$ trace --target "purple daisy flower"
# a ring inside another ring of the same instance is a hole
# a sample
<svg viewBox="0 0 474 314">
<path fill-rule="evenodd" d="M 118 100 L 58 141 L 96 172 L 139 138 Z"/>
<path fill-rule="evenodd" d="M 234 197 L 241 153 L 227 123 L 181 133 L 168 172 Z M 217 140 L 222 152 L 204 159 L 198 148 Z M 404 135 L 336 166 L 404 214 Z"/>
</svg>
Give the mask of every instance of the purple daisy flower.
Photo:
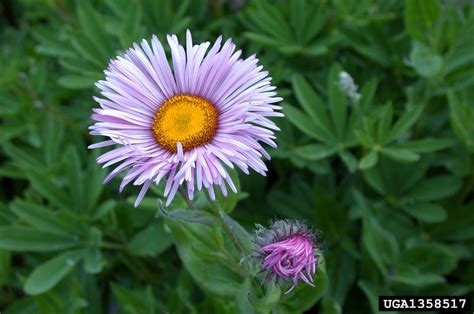
<svg viewBox="0 0 474 314">
<path fill-rule="evenodd" d="M 261 157 L 271 158 L 262 146 L 262 142 L 276 148 L 274 130 L 280 129 L 267 118 L 284 116 L 279 111 L 281 107 L 277 105 L 282 99 L 276 96 L 275 87 L 271 85 L 271 79 L 258 63 L 258 59 L 253 55 L 245 59 L 241 58 L 242 50 L 237 50 L 231 39 L 222 44 L 222 36 L 211 47 L 209 42 L 193 45 L 190 31 L 186 31 L 186 46 L 180 46 L 176 35 L 166 36 L 171 50 L 172 69 L 162 45 L 155 35 L 150 44 L 145 40 L 126 51 L 125 55 L 111 61 L 105 73 L 105 79 L 95 83 L 104 98 L 94 97 L 101 107 L 93 110 L 92 118 L 97 122 L 90 127 L 90 134 L 106 136 L 111 139 L 88 146 L 92 148 L 121 145 L 97 158 L 97 162 L 105 167 L 118 164 L 105 179 L 106 183 L 123 170 L 128 170 L 120 185 L 120 193 L 129 182 L 142 187 L 135 203 L 137 207 L 152 183 L 159 184 L 161 180 L 166 180 L 164 195 L 169 205 L 180 186 L 185 184 L 188 197 L 193 200 L 195 187 L 200 191 L 204 186 L 212 199 L 215 199 L 214 185 L 218 185 L 223 194 L 227 195 L 226 183 L 234 193 L 236 188 L 225 166 L 231 168 L 235 165 L 248 175 L 250 167 L 264 176 L 267 169 Z"/>
<path fill-rule="evenodd" d="M 315 273 L 319 258 L 315 253 L 321 249 L 319 242 L 319 234 L 314 232 L 298 221 L 290 220 L 279 220 L 272 223 L 269 229 L 257 224 L 256 239 L 259 249 L 257 257 L 260 261 L 260 265 L 263 271 L 268 272 L 265 279 L 266 283 L 275 277 L 286 281 L 292 281 L 292 285 L 286 294 L 292 291 L 296 286 L 298 281 L 302 280 L 309 285 L 314 286 L 313 281 L 313 277 Z"/>
</svg>

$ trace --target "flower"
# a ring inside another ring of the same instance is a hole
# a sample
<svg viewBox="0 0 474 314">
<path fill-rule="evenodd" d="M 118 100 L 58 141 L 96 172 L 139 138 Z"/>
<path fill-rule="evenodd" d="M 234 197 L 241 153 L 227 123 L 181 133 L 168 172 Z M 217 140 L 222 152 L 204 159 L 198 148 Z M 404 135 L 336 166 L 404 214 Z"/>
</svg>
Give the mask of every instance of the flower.
<svg viewBox="0 0 474 314">
<path fill-rule="evenodd" d="M 321 248 L 318 242 L 319 234 L 314 232 L 300 222 L 293 220 L 279 220 L 272 223 L 269 229 L 257 224 L 257 230 L 255 236 L 255 241 L 259 247 L 256 257 L 260 260 L 260 267 L 267 273 L 265 280 L 268 282 L 276 276 L 277 280 L 292 281 L 292 285 L 286 294 L 292 291 L 300 280 L 313 287 L 313 275 L 315 274 L 319 256 L 314 254 Z"/>
<path fill-rule="evenodd" d="M 338 83 L 339 87 L 345 95 L 351 99 L 352 101 L 357 103 L 360 99 L 361 95 L 358 92 L 358 88 L 350 74 L 342 70 L 339 74 L 339 79 Z"/>
<path fill-rule="evenodd" d="M 135 203 L 137 207 L 152 183 L 159 184 L 162 179 L 166 180 L 164 195 L 169 205 L 180 186 L 185 184 L 188 197 L 193 200 L 195 190 L 207 189 L 211 199 L 215 199 L 214 185 L 219 186 L 223 195 L 227 195 L 226 183 L 234 193 L 236 188 L 225 166 L 233 169 L 235 165 L 248 175 L 250 167 L 264 176 L 267 169 L 261 157 L 270 158 L 261 143 L 276 147 L 273 130 L 280 130 L 269 118 L 283 116 L 279 111 L 281 107 L 277 105 L 282 99 L 276 96 L 275 87 L 271 85 L 271 79 L 258 63 L 255 55 L 243 59 L 230 39 L 223 44 L 220 36 L 211 47 L 209 42 L 193 45 L 189 29 L 186 34 L 186 45 L 181 47 L 175 34 L 166 36 L 171 50 L 172 69 L 169 64 L 163 46 L 155 35 L 150 44 L 142 39 L 141 46 L 134 44 L 124 55 L 111 60 L 105 74 L 105 80 L 98 81 L 96 85 L 104 98 L 93 97 L 100 107 L 93 109 L 92 119 L 96 121 L 90 128 L 90 134 L 105 136 L 110 139 L 88 146 L 92 148 L 120 145 L 98 157 L 96 161 L 106 167 L 119 163 L 105 179 L 105 184 L 123 170 L 128 170 L 120 185 L 120 193 L 129 182 L 142 187 Z"/>
</svg>

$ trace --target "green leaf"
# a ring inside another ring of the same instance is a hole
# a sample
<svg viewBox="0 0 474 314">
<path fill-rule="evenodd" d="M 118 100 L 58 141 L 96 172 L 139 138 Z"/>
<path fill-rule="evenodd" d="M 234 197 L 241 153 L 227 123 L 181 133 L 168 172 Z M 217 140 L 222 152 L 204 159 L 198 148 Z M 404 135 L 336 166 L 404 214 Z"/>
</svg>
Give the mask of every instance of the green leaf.
<svg viewBox="0 0 474 314">
<path fill-rule="evenodd" d="M 76 75 L 67 75 L 60 77 L 58 80 L 58 84 L 63 87 L 73 89 L 81 89 L 90 88 L 94 86 L 94 83 L 98 80 L 95 78 L 87 77 Z"/>
<path fill-rule="evenodd" d="M 254 307 L 251 303 L 249 299 L 251 298 L 252 286 L 252 279 L 248 276 L 244 281 L 240 292 L 236 297 L 236 302 L 240 313 L 256 314 L 260 312 L 255 311 Z"/>
<path fill-rule="evenodd" d="M 3 122 L 3 124 L 0 128 L 0 144 L 4 143 L 28 131 L 28 127 L 24 125 L 20 125 L 16 123 L 13 123 Z M 1 114 L 1 110 L 3 109 L 0 109 L 0 116 Z"/>
<path fill-rule="evenodd" d="M 68 236 L 72 234 L 82 234 L 82 225 L 79 220 L 75 221 L 67 218 L 69 216 L 59 216 L 57 212 L 53 212 L 48 208 L 21 200 L 17 200 L 11 203 L 11 210 L 21 219 L 37 229 L 45 232 Z"/>
<path fill-rule="evenodd" d="M 301 220 L 305 220 L 312 216 L 315 211 L 314 210 L 313 198 L 308 197 L 308 195 L 313 195 L 315 190 L 299 177 L 295 176 L 289 181 L 288 187 L 282 190 L 275 188 L 272 189 L 268 195 L 268 204 L 272 210 L 276 212 L 279 215 L 291 217 Z M 299 209 L 295 212 L 294 204 L 299 204 Z"/>
<path fill-rule="evenodd" d="M 19 252 L 23 251 L 42 252 L 62 250 L 72 248 L 79 245 L 81 238 L 77 235 L 66 236 L 64 235 L 54 234 L 47 232 L 25 227 L 8 226 L 6 227 L 0 227 L 0 249 L 4 249 Z"/>
<path fill-rule="evenodd" d="M 155 298 L 152 291 L 151 287 L 147 286 L 145 290 L 137 289 L 132 289 L 134 290 L 127 289 L 117 284 L 113 283 L 111 285 L 113 293 L 117 300 L 120 306 L 122 312 L 128 314 L 154 314 L 156 305 L 155 304 Z"/>
<path fill-rule="evenodd" d="M 382 142 L 384 138 L 386 138 L 389 132 L 390 128 L 392 124 L 393 112 L 393 108 L 391 104 L 390 103 L 384 107 L 381 112 L 381 117 L 379 122 L 378 127 L 377 137 L 379 142 Z"/>
<path fill-rule="evenodd" d="M 345 237 L 341 242 L 341 248 L 332 250 L 333 251 L 326 253 L 327 269 L 329 285 L 326 296 L 330 296 L 339 304 L 344 304 L 348 296 L 350 300 L 351 295 L 347 295 L 355 283 L 357 276 L 357 269 L 360 256 L 358 249 L 354 243 L 354 248 L 351 250 L 356 252 L 349 252 L 344 243 L 347 243 L 349 237 Z"/>
<path fill-rule="evenodd" d="M 329 49 L 328 44 L 325 42 L 316 42 L 311 45 L 307 47 L 305 47 L 303 51 L 303 55 L 306 55 L 312 57 L 316 57 L 324 55 L 328 53 Z"/>
<path fill-rule="evenodd" d="M 101 246 L 102 245 L 102 241 L 103 235 L 101 229 L 98 228 L 94 226 L 90 226 L 87 231 L 86 241 L 88 247 L 97 248 Z"/>
<path fill-rule="evenodd" d="M 359 168 L 362 169 L 367 169 L 371 168 L 377 164 L 378 159 L 378 155 L 377 151 L 373 150 L 369 152 L 359 161 Z"/>
<path fill-rule="evenodd" d="M 440 13 L 440 4 L 438 0 L 409 0 L 406 2 L 405 15 L 405 22 L 408 33 L 414 38 L 425 43 L 430 44 L 432 37 L 434 34 L 434 25 Z"/>
<path fill-rule="evenodd" d="M 417 271 L 424 273 L 431 273 L 441 275 L 448 274 L 455 270 L 460 257 L 456 250 L 448 246 L 433 242 L 431 243 L 417 243 L 405 249 L 402 253 L 400 259 L 401 262 L 416 267 Z"/>
<path fill-rule="evenodd" d="M 157 221 L 159 222 L 154 222 L 145 229 L 141 231 L 134 235 L 128 244 L 128 249 L 131 254 L 139 256 L 156 256 L 162 253 L 172 245 L 172 240 L 170 234 L 165 232 L 162 220 Z"/>
<path fill-rule="evenodd" d="M 378 285 L 373 283 L 361 280 L 357 283 L 366 296 L 369 302 L 372 313 L 377 313 L 379 312 L 378 307 L 378 299 L 380 295 L 389 295 L 393 294 L 389 291 L 387 291 L 387 287 L 381 286 Z"/>
<path fill-rule="evenodd" d="M 378 81 L 375 79 L 373 79 L 364 84 L 361 90 L 361 97 L 359 103 L 362 110 L 367 110 L 372 103 L 377 89 Z"/>
<path fill-rule="evenodd" d="M 201 224 L 208 227 L 212 227 L 217 225 L 218 223 L 217 217 L 214 216 L 207 212 L 199 210 L 179 210 L 167 211 L 163 209 L 160 209 L 160 213 L 167 218 L 179 220 L 186 222 L 196 223 Z"/>
<path fill-rule="evenodd" d="M 375 217 L 369 216 L 368 214 L 364 217 L 363 224 L 363 233 L 362 240 L 370 256 L 383 274 L 387 274 L 389 268 L 397 258 L 399 254 L 399 248 L 395 236 L 387 230 L 381 226 Z"/>
<path fill-rule="evenodd" d="M 68 163 L 67 173 L 70 193 L 75 208 L 77 212 L 85 212 L 87 209 L 84 204 L 85 196 L 82 167 L 80 158 L 76 148 L 71 145 L 68 149 L 66 154 Z"/>
<path fill-rule="evenodd" d="M 291 15 L 290 16 L 290 24 L 295 32 L 297 37 L 299 41 L 300 40 L 304 37 L 305 33 L 305 26 L 306 19 L 305 19 L 308 13 L 306 9 L 305 8 L 305 1 L 300 0 L 296 0 L 291 2 L 290 11 Z"/>
<path fill-rule="evenodd" d="M 328 80 L 327 87 L 329 94 L 329 104 L 331 115 L 333 119 L 339 139 L 343 139 L 345 135 L 345 130 L 347 121 L 347 109 L 345 96 L 343 92 L 342 92 L 338 83 L 339 81 L 339 76 L 342 69 L 339 65 L 333 65 L 331 68 Z"/>
<path fill-rule="evenodd" d="M 341 307 L 333 298 L 329 297 L 325 297 L 322 302 L 322 313 L 325 314 L 342 314 L 342 309 Z"/>
<path fill-rule="evenodd" d="M 73 311 L 74 308 L 79 309 L 82 303 L 82 307 L 85 307 L 83 299 L 81 303 L 79 298 L 76 299 L 75 296 L 71 296 L 71 300 L 66 301 L 56 290 L 51 290 L 47 292 L 33 297 L 35 301 L 38 306 L 38 313 L 64 313 L 69 310 Z"/>
<path fill-rule="evenodd" d="M 83 253 L 84 261 L 84 269 L 87 273 L 92 274 L 97 274 L 101 272 L 106 263 L 106 262 L 103 257 L 101 250 L 98 248 L 91 247 L 91 248 L 84 249 Z"/>
<path fill-rule="evenodd" d="M 421 200 L 428 201 L 442 199 L 450 196 L 457 192 L 461 186 L 462 183 L 460 179 L 456 177 L 448 175 L 441 175 L 437 176 L 434 176 L 427 178 L 416 185 L 406 194 L 406 198 L 413 198 L 417 200 Z"/>
<path fill-rule="evenodd" d="M 344 236 L 344 234 L 348 227 L 348 218 L 345 211 L 337 200 L 327 194 L 327 192 L 316 187 L 312 192 L 313 200 L 314 204 L 311 208 L 314 212 L 313 216 L 315 221 L 315 225 L 324 235 L 324 240 L 328 243 L 339 243 Z"/>
<path fill-rule="evenodd" d="M 453 92 L 451 90 L 448 94 L 448 100 L 450 111 L 450 120 L 451 126 L 455 134 L 461 141 L 470 151 L 474 151 L 474 112 L 471 107 L 466 101 Z"/>
<path fill-rule="evenodd" d="M 412 50 L 410 56 L 410 58 L 417 73 L 421 76 L 426 78 L 430 78 L 436 76 L 440 72 L 443 62 L 443 60 L 441 56 L 433 51 L 431 48 L 419 42 L 415 41 L 413 44 Z"/>
<path fill-rule="evenodd" d="M 30 295 L 37 295 L 45 292 L 51 289 L 60 281 L 72 271 L 77 262 L 81 259 L 82 255 L 81 251 L 69 251 L 61 254 L 36 267 L 26 280 L 24 288 L 25 292 Z"/>
<path fill-rule="evenodd" d="M 291 30 L 280 10 L 268 3 L 261 1 L 257 1 L 255 9 L 249 12 L 250 16 L 255 23 L 261 29 L 268 33 L 274 37 L 279 39 L 280 43 L 290 43 L 292 38 Z"/>
<path fill-rule="evenodd" d="M 309 117 L 300 110 L 292 106 L 288 105 L 284 105 L 284 113 L 293 124 L 301 131 L 307 135 L 322 142 L 326 143 L 330 146 L 333 142 L 332 137 L 328 137 L 324 130 L 319 127 L 315 124 L 313 122 Z"/>
<path fill-rule="evenodd" d="M 449 208 L 449 213 L 446 221 L 442 223 L 430 226 L 430 234 L 433 238 L 444 241 L 468 241 L 474 239 L 474 216 L 472 212 L 474 208 L 472 202 L 467 206 L 463 206 L 452 204 Z"/>
<path fill-rule="evenodd" d="M 81 59 L 82 59 L 85 65 L 89 63 L 92 67 L 93 65 L 97 70 L 105 66 L 106 59 L 102 59 L 97 57 L 98 56 L 95 47 L 95 43 L 82 33 L 79 33 L 70 43 Z M 81 76 L 66 76 L 69 77 L 73 77 L 77 79 L 81 79 Z"/>
<path fill-rule="evenodd" d="M 70 48 L 67 44 L 62 41 L 58 40 L 58 36 L 55 32 L 51 32 L 46 28 L 34 28 L 32 35 L 36 39 L 37 45 L 35 50 L 41 54 L 55 57 L 59 57 L 72 58 L 76 57 L 75 53 Z"/>
<path fill-rule="evenodd" d="M 84 2 L 80 1 L 82 2 L 78 2 L 77 11 L 78 21 L 80 25 L 80 29 L 88 39 L 92 42 L 94 47 L 98 53 L 98 58 L 105 60 L 109 57 L 109 53 L 105 45 L 107 42 L 107 38 L 103 34 L 103 20 L 100 16 L 97 11 L 92 8 L 88 2 Z"/>
<path fill-rule="evenodd" d="M 104 217 L 110 213 L 114 211 L 115 205 L 116 207 L 117 203 L 114 199 L 108 199 L 101 204 L 96 208 L 95 209 L 92 215 L 92 218 L 94 221 L 99 220 Z M 133 204 L 134 200 L 132 203 Z"/>
<path fill-rule="evenodd" d="M 416 266 L 404 265 L 398 265 L 396 275 L 392 279 L 393 281 L 407 285 L 415 287 L 422 287 L 436 284 L 440 284 L 445 283 L 445 279 L 441 276 L 436 274 L 428 273 L 422 273 Z"/>
<path fill-rule="evenodd" d="M 70 204 L 70 200 L 57 185 L 53 183 L 51 179 L 39 170 L 33 169 L 29 169 L 26 174 L 34 188 L 38 190 L 42 195 L 55 205 L 59 207 L 68 208 Z"/>
<path fill-rule="evenodd" d="M 418 160 L 419 160 L 420 156 L 417 154 L 405 149 L 390 147 L 385 147 L 381 148 L 380 152 L 393 160 L 401 162 L 414 162 Z"/>
<path fill-rule="evenodd" d="M 31 297 L 24 297 L 22 298 L 17 298 L 13 303 L 9 305 L 8 309 L 6 309 L 4 313 L 7 314 L 26 314 L 35 313 L 39 312 L 39 308 L 37 303 L 35 299 Z"/>
<path fill-rule="evenodd" d="M 292 82 L 296 97 L 303 108 L 311 117 L 314 123 L 317 124 L 321 131 L 324 131 L 326 137 L 333 137 L 331 123 L 325 107 L 320 97 L 319 96 L 305 79 L 300 75 L 294 75 Z"/>
<path fill-rule="evenodd" d="M 239 224 L 239 223 L 229 216 L 224 214 L 222 217 L 224 221 L 236 237 L 237 239 L 246 250 L 249 253 L 255 250 L 255 246 L 253 240 L 251 236 L 248 231 Z"/>
<path fill-rule="evenodd" d="M 423 105 L 418 105 L 413 107 L 404 113 L 397 121 L 389 133 L 389 135 L 384 139 L 383 144 L 388 143 L 398 138 L 410 129 L 414 124 L 417 120 L 421 114 L 423 110 Z"/>
<path fill-rule="evenodd" d="M 259 313 L 270 313 L 277 306 L 281 296 L 281 291 L 280 287 L 272 283 L 266 285 L 266 289 L 265 296 L 259 298 L 252 294 L 248 294 L 248 298 L 255 311 Z"/>
<path fill-rule="evenodd" d="M 417 203 L 419 204 L 408 205 L 404 205 L 403 208 L 406 212 L 421 221 L 428 223 L 433 223 L 445 221 L 447 217 L 447 213 L 445 209 L 439 205 L 435 204 L 427 203 Z"/>
<path fill-rule="evenodd" d="M 397 147 L 408 150 L 415 153 L 426 153 L 433 152 L 445 149 L 450 147 L 455 144 L 454 140 L 449 138 L 423 138 L 425 139 L 416 140 L 401 144 L 398 144 Z"/>
<path fill-rule="evenodd" d="M 184 311 L 189 312 L 187 313 L 197 314 L 196 305 L 193 301 L 192 297 L 195 291 L 195 286 L 191 277 L 183 268 L 179 272 L 175 287 L 172 291 L 173 293 L 170 297 L 170 304 L 171 302 L 175 303 L 174 306 L 170 306 L 168 309 L 170 313 L 180 313 Z M 245 283 L 241 293 L 243 294 L 249 291 L 243 291 L 245 288 Z M 246 303 L 244 307 L 248 307 L 248 302 L 242 301 Z M 239 302 L 239 296 L 237 296 L 237 302 Z"/>
<path fill-rule="evenodd" d="M 357 160 L 351 152 L 346 150 L 343 150 L 339 152 L 339 155 L 342 160 L 350 172 L 355 172 L 357 169 L 358 164 Z"/>
<path fill-rule="evenodd" d="M 220 258 L 215 256 L 211 258 L 203 255 L 196 255 L 196 251 L 221 253 L 224 240 L 219 229 L 206 227 L 201 224 L 192 223 L 166 218 L 165 223 L 171 230 L 176 248 L 183 264 L 196 283 L 205 291 L 217 296 L 228 298 L 234 298 L 238 295 L 244 280 L 244 273 L 237 260 L 230 262 L 222 257 Z M 233 245 L 227 241 L 225 246 L 230 249 Z"/>
<path fill-rule="evenodd" d="M 446 57 L 446 64 L 444 68 L 444 72 L 448 75 L 452 76 L 457 73 L 464 72 L 469 76 L 469 71 L 465 71 L 466 68 L 471 68 L 474 62 L 474 54 L 472 53 L 474 46 L 474 41 L 472 37 L 474 30 L 474 17 L 470 16 L 460 23 L 463 23 L 457 27 L 459 27 L 457 34 L 455 32 L 455 39 L 453 43 L 451 43 L 449 51 Z M 450 16 L 452 13 L 450 11 Z"/>
<path fill-rule="evenodd" d="M 7 155 L 13 160 L 17 163 L 21 164 L 22 168 L 26 166 L 29 168 L 40 168 L 44 166 L 42 161 L 36 155 L 33 150 L 29 149 L 24 149 L 11 144 L 12 143 L 5 143 L 2 147 Z"/>
<path fill-rule="evenodd" d="M 51 114 L 47 114 L 43 119 L 42 139 L 44 160 L 48 166 L 54 166 L 58 161 L 60 157 L 61 147 L 63 139 L 64 131 L 64 124 L 61 120 L 56 118 Z"/>
<path fill-rule="evenodd" d="M 279 47 L 280 43 L 279 41 L 272 38 L 268 36 L 261 34 L 254 33 L 250 32 L 246 32 L 245 34 L 244 32 L 244 37 L 245 37 L 251 41 L 253 41 L 260 44 L 264 46 L 277 47 Z"/>
<path fill-rule="evenodd" d="M 313 160 L 311 161 L 320 160 L 329 157 L 336 153 L 337 149 L 336 147 L 331 147 L 326 145 L 320 144 L 309 144 L 302 146 L 298 147 L 295 149 L 295 153 L 299 155 L 302 158 L 308 160 Z"/>
<path fill-rule="evenodd" d="M 375 140 L 372 136 L 372 135 L 365 131 L 358 130 L 354 130 L 354 133 L 355 137 L 360 144 L 367 148 L 373 148 L 374 144 L 375 144 Z"/>
<path fill-rule="evenodd" d="M 99 167 L 95 164 L 95 158 L 98 156 L 91 154 L 89 158 L 88 164 L 89 166 L 84 176 L 85 180 L 85 198 L 88 200 L 84 203 L 88 205 L 88 212 L 92 211 L 95 207 L 104 188 L 103 180 L 105 176 L 104 170 Z"/>
</svg>

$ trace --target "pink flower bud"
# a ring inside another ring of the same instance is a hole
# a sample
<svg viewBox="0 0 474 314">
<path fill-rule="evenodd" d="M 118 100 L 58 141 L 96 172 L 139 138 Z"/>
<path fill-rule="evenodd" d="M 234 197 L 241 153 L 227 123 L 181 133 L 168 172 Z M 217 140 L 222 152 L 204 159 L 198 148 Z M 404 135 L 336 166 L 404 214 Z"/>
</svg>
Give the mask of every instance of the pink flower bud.
<svg viewBox="0 0 474 314">
<path fill-rule="evenodd" d="M 271 227 L 267 229 L 260 225 L 257 226 L 256 238 L 256 242 L 259 246 L 258 256 L 262 270 L 267 272 L 265 281 L 269 281 L 274 278 L 292 282 L 292 285 L 286 294 L 292 291 L 296 286 L 300 279 L 309 285 L 314 286 L 313 281 L 313 277 L 316 271 L 319 257 L 316 253 L 321 249 L 320 245 L 317 241 L 319 238 L 319 234 L 314 232 L 303 224 L 293 220 L 280 220 L 272 223 Z"/>
</svg>

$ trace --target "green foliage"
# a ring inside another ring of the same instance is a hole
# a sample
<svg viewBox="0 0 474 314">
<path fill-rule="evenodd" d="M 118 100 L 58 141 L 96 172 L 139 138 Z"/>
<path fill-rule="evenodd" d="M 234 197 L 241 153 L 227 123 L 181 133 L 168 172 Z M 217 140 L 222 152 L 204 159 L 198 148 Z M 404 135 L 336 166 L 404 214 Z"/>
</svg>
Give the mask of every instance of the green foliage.
<svg viewBox="0 0 474 314">
<path fill-rule="evenodd" d="M 143 313 L 151 314 L 155 313 L 155 301 L 152 290 L 149 286 L 143 291 L 138 291 L 134 290 L 126 289 L 116 284 L 112 284 L 112 290 L 114 295 L 122 309 L 124 313 L 130 314 L 134 314 Z"/>
<path fill-rule="evenodd" d="M 330 313 L 378 312 L 377 297 L 384 294 L 405 295 L 458 295 L 472 293 L 474 285 L 474 164 L 474 10 L 470 1 L 408 0 L 327 0 L 173 1 L 169 0 L 33 1 L 6 1 L 12 8 L 0 7 L 0 252 L 0 312 L 5 313 L 223 313 L 301 313 L 308 310 Z M 246 175 L 227 168 L 240 193 L 224 196 L 217 191 L 217 208 L 210 207 L 203 192 L 197 194 L 192 208 L 178 195 L 169 208 L 162 208 L 163 186 L 153 187 L 138 208 L 132 208 L 139 190 L 133 187 L 118 195 L 118 178 L 105 185 L 101 184 L 107 173 L 94 162 L 99 153 L 86 148 L 92 139 L 88 134 L 95 82 L 101 80 L 109 59 L 122 54 L 134 43 L 155 34 L 164 42 L 166 34 L 177 33 L 182 40 L 186 27 L 192 31 L 195 42 L 212 41 L 220 34 L 234 39 L 245 56 L 255 53 L 282 95 L 285 118 L 275 120 L 282 131 L 277 134 L 278 149 L 268 149 L 273 158 L 268 164 L 269 176 Z M 254 247 L 251 236 L 255 223 L 265 224 L 276 217 L 298 218 L 322 231 L 324 258 L 315 277 L 315 288 L 300 284 L 291 294 L 285 294 L 290 285 L 260 284 L 261 274 L 250 256 Z M 247 253 L 242 256 L 236 247 Z"/>
</svg>

